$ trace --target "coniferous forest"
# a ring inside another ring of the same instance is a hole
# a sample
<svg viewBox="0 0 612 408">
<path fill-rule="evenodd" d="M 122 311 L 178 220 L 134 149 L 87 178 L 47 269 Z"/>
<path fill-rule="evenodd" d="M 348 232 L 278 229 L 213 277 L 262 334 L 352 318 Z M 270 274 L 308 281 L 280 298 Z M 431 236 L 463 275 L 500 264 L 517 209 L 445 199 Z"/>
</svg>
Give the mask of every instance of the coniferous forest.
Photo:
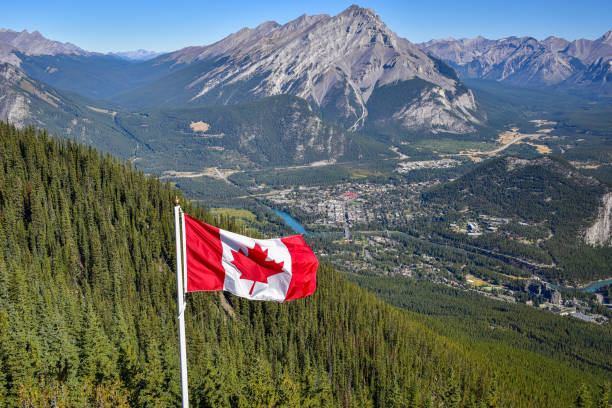
<svg viewBox="0 0 612 408">
<path fill-rule="evenodd" d="M 31 127 L 21 130 L 0 121 L 0 407 L 172 407 L 180 404 L 180 389 L 175 297 L 173 199 L 178 191 L 116 159 L 70 141 L 54 138 Z M 317 292 L 312 297 L 284 304 L 247 301 L 219 293 L 189 293 L 186 320 L 191 404 L 195 407 L 357 407 L 607 407 L 609 392 L 609 366 L 593 374 L 541 355 L 526 354 L 522 361 L 511 357 L 511 350 L 499 345 L 496 353 L 482 353 L 470 347 L 468 340 L 441 334 L 416 315 L 391 306 L 352 283 L 334 269 L 324 265 L 319 268 Z M 231 219 L 213 216 L 182 198 L 187 213 L 224 229 L 237 230 Z"/>
</svg>

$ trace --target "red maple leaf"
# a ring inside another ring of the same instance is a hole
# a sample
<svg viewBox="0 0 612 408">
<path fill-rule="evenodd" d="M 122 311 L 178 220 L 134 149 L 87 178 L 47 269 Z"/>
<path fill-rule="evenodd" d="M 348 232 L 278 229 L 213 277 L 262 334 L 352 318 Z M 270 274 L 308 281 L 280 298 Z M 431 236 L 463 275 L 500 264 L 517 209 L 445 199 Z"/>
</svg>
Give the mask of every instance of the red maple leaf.
<svg viewBox="0 0 612 408">
<path fill-rule="evenodd" d="M 251 296 L 256 282 L 268 283 L 267 277 L 283 272 L 283 268 L 284 262 L 277 263 L 273 260 L 269 261 L 265 260 L 268 256 L 268 249 L 264 250 L 256 243 L 253 249 L 248 249 L 248 253 L 241 248 L 238 252 L 231 250 L 234 259 L 232 262 L 241 273 L 240 279 L 244 279 L 253 281 L 253 284 L 250 290 L 249 294 Z"/>
</svg>

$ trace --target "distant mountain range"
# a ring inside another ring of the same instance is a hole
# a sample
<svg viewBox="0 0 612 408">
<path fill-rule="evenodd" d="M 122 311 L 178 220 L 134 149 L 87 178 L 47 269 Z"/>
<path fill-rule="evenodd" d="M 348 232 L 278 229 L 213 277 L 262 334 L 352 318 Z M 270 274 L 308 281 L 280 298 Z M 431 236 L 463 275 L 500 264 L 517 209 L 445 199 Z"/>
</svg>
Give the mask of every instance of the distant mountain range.
<svg viewBox="0 0 612 408">
<path fill-rule="evenodd" d="M 433 40 L 419 45 L 421 49 L 443 60 L 451 65 L 464 77 L 503 81 L 523 86 L 538 85 L 556 86 L 560 88 L 581 90 L 601 95 L 612 95 L 612 31 L 595 40 L 579 39 L 571 42 L 565 39 L 551 36 L 542 41 L 529 37 L 511 37 L 494 40 L 479 37 L 472 39 L 449 39 Z"/>
<path fill-rule="evenodd" d="M 71 43 L 63 43 L 45 38 L 42 34 L 37 31 L 30 32 L 26 30 L 18 32 L 8 29 L 0 28 L 0 61 L 5 62 L 11 62 L 15 65 L 20 65 L 20 60 L 14 53 L 21 53 L 27 55 L 56 55 L 60 54 L 79 55 L 103 55 L 105 54 L 86 51 Z M 128 60 L 139 61 L 143 61 L 154 58 L 162 54 L 158 52 L 141 49 L 136 50 L 111 53 L 107 54 Z"/>
<path fill-rule="evenodd" d="M 31 33 L 26 30 L 18 32 L 8 29 L 0 28 L 0 48 L 2 51 L 0 58 L 8 57 L 8 53 L 18 52 L 28 55 L 49 55 L 66 54 L 85 55 L 92 54 L 71 43 L 63 43 L 51 40 L 44 37 L 36 30 Z"/>
<path fill-rule="evenodd" d="M 109 53 L 109 55 L 113 55 L 127 60 L 138 61 L 145 61 L 156 57 L 163 54 L 163 53 L 147 50 L 141 49 L 137 49 L 139 50 L 127 51 L 121 52 Z"/>
<path fill-rule="evenodd" d="M 367 155 L 368 151 L 381 153 L 381 146 L 396 145 L 413 137 L 426 138 L 442 134 L 462 134 L 477 138 L 492 132 L 484 109 L 460 77 L 487 79 L 525 86 L 554 86 L 611 96 L 612 33 L 608 33 L 596 41 L 580 40 L 572 42 L 552 36 L 542 42 L 531 38 L 436 40 L 417 45 L 398 36 L 371 10 L 353 5 L 338 15 L 303 15 L 283 25 L 268 21 L 254 28 L 245 28 L 211 45 L 190 47 L 161 55 L 144 50 L 105 54 L 84 50 L 73 44 L 49 40 L 37 32 L 0 30 L 0 80 L 0 113 L 19 125 L 34 124 L 71 135 L 82 134 L 81 139 L 108 148 L 111 143 L 121 147 L 109 149 L 123 157 L 166 149 L 163 143 L 153 150 L 158 136 L 148 130 L 166 128 L 153 120 L 174 122 L 174 127 L 165 130 L 168 140 L 192 134 L 188 122 L 175 123 L 174 118 L 221 126 L 225 138 L 206 142 L 216 149 L 231 147 L 232 152 L 223 151 L 234 158 L 241 157 L 252 165 L 270 165 L 283 162 L 299 164 Z M 263 118 L 282 111 L 272 122 L 263 124 L 254 117 L 242 120 L 247 104 L 262 101 L 255 106 Z M 274 141 L 286 144 L 281 153 L 270 155 L 266 150 Z M 221 114 L 233 115 L 237 126 L 229 128 L 221 119 Z M 309 140 L 297 129 L 306 126 L 314 136 Z M 236 106 L 227 110 L 201 108 Z M 289 109 L 281 110 L 280 103 L 290 103 Z M 198 151 L 196 136 L 192 149 Z M 282 95 L 293 98 L 275 98 Z"/>
</svg>

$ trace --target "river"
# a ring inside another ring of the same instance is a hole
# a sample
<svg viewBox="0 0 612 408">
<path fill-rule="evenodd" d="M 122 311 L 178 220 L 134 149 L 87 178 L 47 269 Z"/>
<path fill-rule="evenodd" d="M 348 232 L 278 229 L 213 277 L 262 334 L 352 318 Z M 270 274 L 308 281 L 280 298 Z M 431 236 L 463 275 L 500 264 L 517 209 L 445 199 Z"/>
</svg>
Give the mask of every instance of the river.
<svg viewBox="0 0 612 408">
<path fill-rule="evenodd" d="M 331 232 L 313 233 L 307 232 L 305 228 L 296 220 L 289 214 L 283 211 L 275 209 L 268 207 L 276 214 L 283 219 L 286 224 L 297 234 L 302 234 L 315 237 L 324 237 L 339 236 L 343 236 L 343 232 Z"/>
<path fill-rule="evenodd" d="M 297 234 L 308 234 L 305 228 L 296 220 L 287 213 L 283 211 L 275 209 L 272 209 L 273 212 L 283 219 L 284 222 Z"/>
<path fill-rule="evenodd" d="M 582 292 L 593 293 L 602 287 L 608 285 L 612 284 L 612 279 L 603 280 L 592 282 L 583 287 L 573 288 L 575 287 L 566 287 L 553 284 L 548 284 L 551 286 L 558 289 L 569 290 L 577 290 Z"/>
</svg>

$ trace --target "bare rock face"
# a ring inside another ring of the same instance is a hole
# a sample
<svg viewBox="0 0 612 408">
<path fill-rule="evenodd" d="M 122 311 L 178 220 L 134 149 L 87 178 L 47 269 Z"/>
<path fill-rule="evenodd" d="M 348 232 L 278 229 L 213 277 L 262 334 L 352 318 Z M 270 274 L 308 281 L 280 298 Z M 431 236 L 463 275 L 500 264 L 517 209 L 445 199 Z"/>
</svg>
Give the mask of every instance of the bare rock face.
<svg viewBox="0 0 612 408">
<path fill-rule="evenodd" d="M 595 61 L 586 69 L 575 74 L 570 80 L 574 88 L 588 88 L 599 94 L 612 95 L 612 55 L 600 58 Z"/>
<path fill-rule="evenodd" d="M 25 76 L 20 70 L 12 65 L 6 63 L 0 65 L 0 118 L 6 119 L 11 123 L 18 127 L 23 127 L 25 121 L 30 115 L 29 105 L 30 101 L 21 93 L 16 89 Z"/>
<path fill-rule="evenodd" d="M 608 57 L 612 56 L 612 30 L 606 33 L 601 37 L 595 40 L 579 39 L 571 42 L 565 51 L 566 53 L 579 59 L 585 64 L 591 64 L 603 57 Z"/>
<path fill-rule="evenodd" d="M 268 21 L 254 29 L 244 29 L 210 46 L 186 48 L 163 57 L 165 62 L 188 63 L 215 58 L 224 61 L 212 69 L 202 73 L 187 86 L 196 91 L 190 102 L 216 94 L 223 103 L 229 103 L 223 89 L 247 83 L 247 93 L 256 98 L 281 94 L 296 95 L 309 101 L 323 110 L 332 109 L 345 127 L 354 130 L 362 128 L 368 117 L 368 100 L 376 88 L 402 81 L 420 79 L 433 86 L 433 90 L 424 93 L 421 98 L 410 100 L 409 106 L 398 106 L 395 112 L 389 112 L 389 117 L 395 114 L 407 128 L 425 128 L 434 131 L 448 131 L 463 133 L 473 131 L 473 116 L 463 111 L 478 111 L 472 92 L 464 87 L 449 67 L 444 67 L 451 72 L 442 73 L 439 61 L 434 60 L 413 44 L 392 32 L 372 10 L 353 6 L 338 15 L 331 17 L 327 15 L 302 16 L 284 25 Z M 449 95 L 453 95 L 454 101 L 450 100 Z"/>
<path fill-rule="evenodd" d="M 19 66 L 21 64 L 21 60 L 13 53 L 18 50 L 9 44 L 0 41 L 0 63 L 4 63 L 3 62 L 11 64 L 15 66 Z"/>
<path fill-rule="evenodd" d="M 606 193 L 602 199 L 602 205 L 599 210 L 598 216 L 595 222 L 586 230 L 584 239 L 587 244 L 596 245 L 609 245 L 610 243 L 612 220 L 612 193 Z"/>
<path fill-rule="evenodd" d="M 541 41 L 541 44 L 545 46 L 548 49 L 553 52 L 559 52 L 564 50 L 571 44 L 567 39 L 552 36 L 548 36 L 545 40 Z"/>
<path fill-rule="evenodd" d="M 37 31 L 30 33 L 26 30 L 20 32 L 4 29 L 0 29 L 0 41 L 9 44 L 21 52 L 28 55 L 54 55 L 63 53 L 68 54 L 74 54 L 83 55 L 88 52 L 69 42 L 64 43 L 48 39 L 43 36 Z"/>
<path fill-rule="evenodd" d="M 471 124 L 477 124 L 481 121 L 473 115 L 472 111 L 476 104 L 471 92 L 462 93 L 458 98 L 448 99 L 441 88 L 429 90 L 423 90 L 418 99 L 410 101 L 393 114 L 393 119 L 399 120 L 405 129 L 410 130 L 428 129 L 433 133 L 445 132 L 446 133 L 469 133 L 475 130 Z"/>
<path fill-rule="evenodd" d="M 469 63 L 484 53 L 496 43 L 496 41 L 487 39 L 481 36 L 471 39 L 457 39 L 452 38 L 444 39 L 435 39 L 418 45 L 420 48 L 444 60 L 453 62 L 459 65 L 464 65 Z"/>
</svg>

